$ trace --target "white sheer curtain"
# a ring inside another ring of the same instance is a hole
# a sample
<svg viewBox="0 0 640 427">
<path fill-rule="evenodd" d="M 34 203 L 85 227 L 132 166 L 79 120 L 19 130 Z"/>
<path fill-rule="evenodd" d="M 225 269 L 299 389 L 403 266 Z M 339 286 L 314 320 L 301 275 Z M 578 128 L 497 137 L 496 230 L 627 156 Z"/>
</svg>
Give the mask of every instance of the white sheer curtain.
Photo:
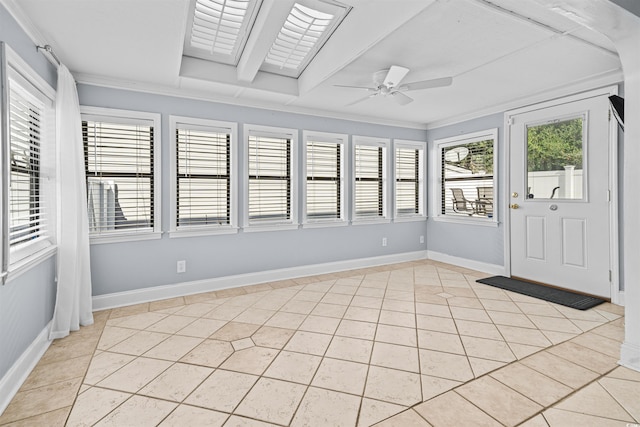
<svg viewBox="0 0 640 427">
<path fill-rule="evenodd" d="M 84 162 L 84 154 L 81 127 L 81 117 L 75 80 L 65 65 L 59 65 L 56 100 L 56 122 L 59 182 L 60 191 L 58 201 L 60 208 L 58 241 L 57 272 L 58 277 L 56 303 L 49 339 L 66 337 L 70 331 L 77 331 L 79 327 L 93 324 L 91 287 L 89 241 Z"/>
</svg>

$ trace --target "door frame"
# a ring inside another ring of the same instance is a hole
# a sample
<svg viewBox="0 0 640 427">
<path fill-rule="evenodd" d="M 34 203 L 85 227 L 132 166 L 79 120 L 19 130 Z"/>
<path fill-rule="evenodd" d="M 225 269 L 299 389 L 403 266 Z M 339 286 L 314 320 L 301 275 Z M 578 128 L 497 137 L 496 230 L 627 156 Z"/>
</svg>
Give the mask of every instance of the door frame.
<svg viewBox="0 0 640 427">
<path fill-rule="evenodd" d="M 504 115 L 504 137 L 503 162 L 505 166 L 504 177 L 501 194 L 505 202 L 503 206 L 504 242 L 504 268 L 506 276 L 511 276 L 511 232 L 510 215 L 508 204 L 510 197 L 510 172 L 511 168 L 510 159 L 511 134 L 510 129 L 513 117 L 523 113 L 527 113 L 598 96 L 618 95 L 618 85 L 604 87 L 567 96 L 506 111 Z M 609 158 L 608 162 L 609 172 L 609 241 L 610 249 L 609 262 L 610 270 L 611 302 L 620 305 L 624 305 L 624 291 L 620 291 L 619 240 L 618 199 L 618 125 L 616 120 L 612 117 L 609 109 Z"/>
</svg>

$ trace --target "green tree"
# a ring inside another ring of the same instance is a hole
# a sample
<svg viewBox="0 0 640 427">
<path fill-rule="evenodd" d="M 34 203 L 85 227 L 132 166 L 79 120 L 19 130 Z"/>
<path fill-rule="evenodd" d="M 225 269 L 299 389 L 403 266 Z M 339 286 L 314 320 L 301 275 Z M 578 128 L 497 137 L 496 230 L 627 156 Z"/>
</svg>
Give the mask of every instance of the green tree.
<svg viewBox="0 0 640 427">
<path fill-rule="evenodd" d="M 582 169 L 582 160 L 583 156 L 582 151 L 583 122 L 582 118 L 574 119 L 547 124 L 529 127 L 527 128 L 528 148 L 528 172 L 540 171 L 563 170 L 565 165 L 573 165 L 578 169 Z"/>
</svg>

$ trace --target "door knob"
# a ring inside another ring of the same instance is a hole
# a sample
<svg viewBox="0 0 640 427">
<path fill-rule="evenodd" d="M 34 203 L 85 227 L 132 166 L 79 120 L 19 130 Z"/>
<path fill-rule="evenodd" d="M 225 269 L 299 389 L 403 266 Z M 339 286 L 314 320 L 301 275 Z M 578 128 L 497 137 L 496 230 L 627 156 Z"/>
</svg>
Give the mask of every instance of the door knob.
<svg viewBox="0 0 640 427">
<path fill-rule="evenodd" d="M 518 209 L 519 207 L 520 206 L 516 203 L 517 204 L 512 204 L 511 203 L 510 208 L 514 209 Z"/>
</svg>

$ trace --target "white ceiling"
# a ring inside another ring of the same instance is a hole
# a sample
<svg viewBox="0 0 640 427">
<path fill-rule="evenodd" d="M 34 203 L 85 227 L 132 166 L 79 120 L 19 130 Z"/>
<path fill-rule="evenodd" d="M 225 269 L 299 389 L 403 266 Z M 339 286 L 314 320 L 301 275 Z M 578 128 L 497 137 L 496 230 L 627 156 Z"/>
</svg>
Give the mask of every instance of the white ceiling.
<svg viewBox="0 0 640 427">
<path fill-rule="evenodd" d="M 252 82 L 239 81 L 235 67 L 197 59 L 183 59 L 182 55 L 189 0 L 3 0 L 44 43 L 48 43 L 80 82 L 130 88 L 290 111 L 420 127 L 431 126 L 523 104 L 597 81 L 610 82 L 622 80 L 621 64 L 612 43 L 605 38 L 548 9 L 535 0 L 341 0 L 353 9 L 297 80 L 259 71 Z M 368 94 L 357 89 L 337 88 L 334 84 L 372 86 L 372 73 L 398 64 L 411 70 L 402 83 L 453 76 L 453 84 L 448 87 L 408 92 L 415 101 L 402 107 L 389 98 L 376 97 L 352 106 L 346 105 Z M 291 0 L 263 0 L 262 13 L 272 5 Z M 283 22 L 268 22 L 267 26 L 280 27 Z M 247 57 L 257 52 L 245 49 Z"/>
</svg>

